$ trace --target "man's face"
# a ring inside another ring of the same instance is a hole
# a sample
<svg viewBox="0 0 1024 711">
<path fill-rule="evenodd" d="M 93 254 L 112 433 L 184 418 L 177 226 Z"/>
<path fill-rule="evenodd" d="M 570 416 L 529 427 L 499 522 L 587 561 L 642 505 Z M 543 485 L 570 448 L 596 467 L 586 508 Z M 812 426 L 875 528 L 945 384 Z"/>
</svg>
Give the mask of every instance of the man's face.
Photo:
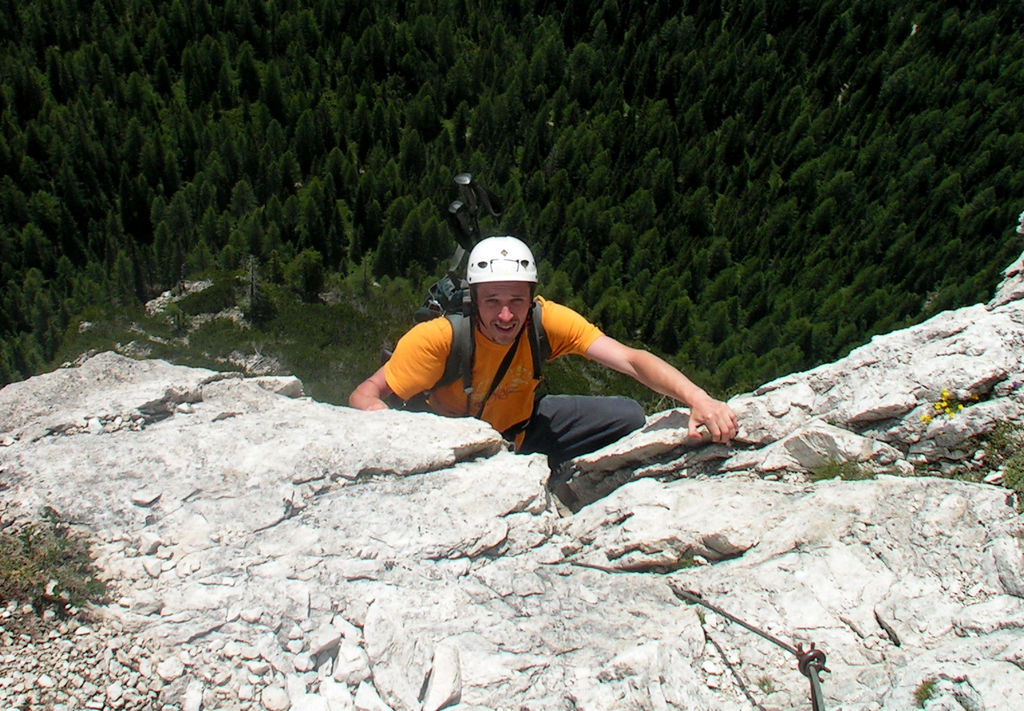
<svg viewBox="0 0 1024 711">
<path fill-rule="evenodd" d="M 475 301 L 479 318 L 478 327 L 482 334 L 492 341 L 501 345 L 511 345 L 524 325 L 531 306 L 531 293 L 530 284 L 525 282 L 489 282 L 476 287 Z"/>
</svg>

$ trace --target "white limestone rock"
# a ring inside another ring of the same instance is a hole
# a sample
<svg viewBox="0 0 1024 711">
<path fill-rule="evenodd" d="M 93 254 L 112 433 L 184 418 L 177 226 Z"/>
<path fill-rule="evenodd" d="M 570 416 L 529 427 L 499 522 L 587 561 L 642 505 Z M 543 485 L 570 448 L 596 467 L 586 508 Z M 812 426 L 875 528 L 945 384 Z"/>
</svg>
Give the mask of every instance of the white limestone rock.
<svg viewBox="0 0 1024 711">
<path fill-rule="evenodd" d="M 362 646 L 348 643 L 344 643 L 339 646 L 333 667 L 332 680 L 352 686 L 356 686 L 370 679 L 372 672 L 370 661 L 367 653 Z"/>
<path fill-rule="evenodd" d="M 1024 253 L 1017 260 L 1002 272 L 1003 280 L 997 289 L 996 294 L 988 306 L 991 310 L 1012 303 L 1024 300 Z"/>
<path fill-rule="evenodd" d="M 440 643 L 435 647 L 431 664 L 426 681 L 426 685 L 422 701 L 422 711 L 439 711 L 460 702 L 462 693 L 462 681 L 459 649 L 457 645 L 453 644 Z"/>
<path fill-rule="evenodd" d="M 262 692 L 260 698 L 261 703 L 264 709 L 268 711 L 286 711 L 290 708 L 291 704 L 288 694 L 285 689 L 276 685 L 267 687 Z"/>
<path fill-rule="evenodd" d="M 114 592 L 93 623 L 0 658 L 20 676 L 0 686 L 0 707 L 50 706 L 65 684 L 94 685 L 81 703 L 282 709 L 561 708 L 569 698 L 579 708 L 803 708 L 808 689 L 792 655 L 715 614 L 681 601 L 673 591 L 686 589 L 791 643 L 815 644 L 827 654 L 826 708 L 904 709 L 923 680 L 935 680 L 934 707 L 961 701 L 991 708 L 1024 706 L 1024 527 L 1013 492 L 996 486 L 923 476 L 897 477 L 879 473 L 944 472 L 969 464 L 979 480 L 998 481 L 971 439 L 1024 414 L 1024 311 L 1011 283 L 995 303 L 942 314 L 917 327 L 875 338 L 840 361 L 774 381 L 731 401 L 741 419 L 740 437 L 730 446 L 686 442 L 687 411 L 678 409 L 652 415 L 644 431 L 571 464 L 597 498 L 570 516 L 560 516 L 546 488 L 545 458 L 510 454 L 495 431 L 480 422 L 398 412 L 363 413 L 310 401 L 281 383 L 106 354 L 0 390 L 0 509 L 6 517 L 29 518 L 48 505 L 93 537 L 97 565 Z M 50 647 L 67 639 L 90 645 L 99 625 L 115 640 L 88 653 L 106 662 L 95 678 Z M 862 464 L 874 480 L 811 482 L 806 473 L 830 462 Z M 944 388 L 965 405 L 955 416 L 924 419 Z M 0 630 L 4 649 L 24 641 Z"/>
<path fill-rule="evenodd" d="M 876 471 L 894 470 L 904 457 L 901 452 L 890 445 L 855 434 L 845 429 L 833 426 L 819 420 L 813 420 L 781 439 L 759 450 L 739 454 L 722 464 L 722 471 L 747 471 L 765 473 L 783 470 L 793 472 L 814 472 L 831 463 L 871 463 Z"/>
</svg>

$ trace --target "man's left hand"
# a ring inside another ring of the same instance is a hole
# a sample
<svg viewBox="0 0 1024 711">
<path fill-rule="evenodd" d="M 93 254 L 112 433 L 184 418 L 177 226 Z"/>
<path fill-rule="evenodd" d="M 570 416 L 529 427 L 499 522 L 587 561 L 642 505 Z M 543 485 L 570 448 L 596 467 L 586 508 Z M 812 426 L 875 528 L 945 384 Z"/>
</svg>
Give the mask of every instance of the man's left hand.
<svg viewBox="0 0 1024 711">
<path fill-rule="evenodd" d="M 691 404 L 688 436 L 692 438 L 702 438 L 702 434 L 697 429 L 702 427 L 706 430 L 711 441 L 722 444 L 728 444 L 736 435 L 738 431 L 738 421 L 736 415 L 728 405 L 722 402 L 709 397 Z"/>
</svg>

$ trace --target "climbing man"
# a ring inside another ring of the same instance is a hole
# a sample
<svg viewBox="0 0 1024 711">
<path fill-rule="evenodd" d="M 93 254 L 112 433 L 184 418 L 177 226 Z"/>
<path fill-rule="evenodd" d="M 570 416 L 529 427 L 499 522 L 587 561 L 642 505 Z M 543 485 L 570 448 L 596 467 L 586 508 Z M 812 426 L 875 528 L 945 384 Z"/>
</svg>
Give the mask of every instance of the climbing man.
<svg viewBox="0 0 1024 711">
<path fill-rule="evenodd" d="M 473 416 L 489 423 L 522 453 L 545 453 L 555 474 L 563 462 L 611 443 L 645 425 L 645 414 L 636 400 L 615 396 L 538 395 L 542 379 L 536 351 L 543 351 L 548 361 L 567 354 L 580 355 L 629 376 L 658 393 L 673 398 L 690 408 L 688 437 L 701 437 L 697 429 L 703 427 L 712 441 L 726 444 L 737 434 L 737 417 L 726 404 L 713 398 L 670 364 L 647 351 L 631 348 L 610 337 L 573 310 L 535 295 L 538 267 L 528 246 L 513 236 L 499 236 L 482 239 L 470 252 L 467 269 L 472 315 L 465 328 L 456 329 L 457 320 L 436 318 L 417 324 L 399 340 L 390 359 L 350 394 L 349 405 L 362 410 L 385 409 L 392 393 L 404 402 L 426 392 L 430 409 L 443 416 Z M 471 368 L 467 367 L 463 378 L 442 384 L 450 356 L 458 349 L 458 332 L 464 331 Z M 551 481 L 552 489 L 562 482 Z"/>
</svg>

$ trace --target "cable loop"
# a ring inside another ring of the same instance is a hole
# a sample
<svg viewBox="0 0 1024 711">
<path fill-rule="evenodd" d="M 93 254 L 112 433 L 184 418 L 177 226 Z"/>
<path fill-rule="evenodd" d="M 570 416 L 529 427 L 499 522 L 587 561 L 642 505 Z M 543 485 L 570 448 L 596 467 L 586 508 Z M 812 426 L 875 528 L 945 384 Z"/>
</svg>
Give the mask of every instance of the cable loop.
<svg viewBox="0 0 1024 711">
<path fill-rule="evenodd" d="M 826 654 L 812 642 L 805 651 L 800 643 L 795 646 L 788 644 L 780 639 L 744 621 L 706 601 L 698 594 L 680 588 L 670 582 L 670 587 L 677 598 L 690 603 L 698 604 L 760 636 L 797 657 L 797 668 L 810 682 L 812 707 L 813 711 L 825 711 L 820 683 L 820 673 L 830 671 L 825 665 Z"/>
</svg>

